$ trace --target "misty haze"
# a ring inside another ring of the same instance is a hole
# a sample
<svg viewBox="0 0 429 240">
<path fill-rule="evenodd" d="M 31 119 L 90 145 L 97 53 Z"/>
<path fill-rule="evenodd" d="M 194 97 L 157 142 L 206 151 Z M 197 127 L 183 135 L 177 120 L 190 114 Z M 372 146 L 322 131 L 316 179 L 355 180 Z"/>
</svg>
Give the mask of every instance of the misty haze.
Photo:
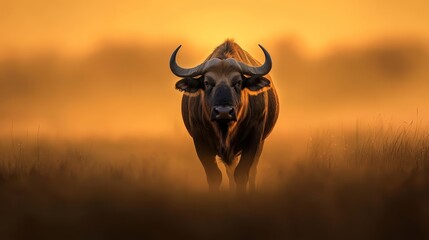
<svg viewBox="0 0 429 240">
<path fill-rule="evenodd" d="M 428 1 L 364 1 L 360 2 L 307 0 L 298 2 L 283 1 L 223 0 L 212 2 L 190 0 L 176 1 L 83 1 L 21 0 L 1 3 L 0 13 L 0 239 L 287 239 L 429 239 L 429 60 Z M 265 58 L 257 44 L 263 45 L 271 55 L 273 64 L 270 74 L 279 97 L 280 113 L 276 125 L 265 143 L 258 167 L 256 190 L 240 195 L 230 190 L 225 167 L 219 158 L 217 163 L 223 174 L 220 192 L 208 192 L 206 175 L 182 119 L 181 110 L 182 94 L 174 88 L 179 79 L 169 69 L 169 58 L 178 45 L 183 45 L 176 59 L 180 66 L 190 68 L 202 63 L 213 50 L 227 38 L 231 38 L 261 63 Z"/>
</svg>

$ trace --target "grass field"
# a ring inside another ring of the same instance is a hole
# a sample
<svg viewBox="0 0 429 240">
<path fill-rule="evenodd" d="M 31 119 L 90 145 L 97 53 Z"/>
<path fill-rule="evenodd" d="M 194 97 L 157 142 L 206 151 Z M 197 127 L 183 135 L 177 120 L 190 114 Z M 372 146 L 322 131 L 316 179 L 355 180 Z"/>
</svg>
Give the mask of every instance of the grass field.
<svg viewBox="0 0 429 240">
<path fill-rule="evenodd" d="M 258 190 L 245 196 L 237 196 L 226 189 L 227 183 L 220 193 L 207 193 L 204 172 L 194 152 L 190 139 L 132 139 L 112 140 L 94 139 L 76 140 L 50 139 L 37 136 L 11 136 L 0 141 L 0 239 L 138 239 L 353 239 L 424 239 L 429 237 L 429 131 L 425 124 L 412 122 L 396 127 L 381 124 L 356 126 L 354 131 L 319 131 L 306 138 L 273 136 L 268 141 L 261 159 L 258 178 Z"/>
</svg>

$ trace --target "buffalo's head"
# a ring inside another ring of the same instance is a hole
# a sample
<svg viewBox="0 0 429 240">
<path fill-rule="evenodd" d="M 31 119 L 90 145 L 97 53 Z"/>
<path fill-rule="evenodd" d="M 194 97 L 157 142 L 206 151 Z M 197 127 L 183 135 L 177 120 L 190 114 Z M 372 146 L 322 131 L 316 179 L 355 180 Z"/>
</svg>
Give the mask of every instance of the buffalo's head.
<svg viewBox="0 0 429 240">
<path fill-rule="evenodd" d="M 259 44 L 265 55 L 265 63 L 258 67 L 246 65 L 245 63 L 236 60 L 232 58 L 225 59 L 213 58 L 193 68 L 186 69 L 179 66 L 176 62 L 176 56 L 181 46 L 174 51 L 170 59 L 170 66 L 171 70 L 175 75 L 183 78 L 176 83 L 176 89 L 188 93 L 196 93 L 199 91 L 204 91 L 204 101 L 203 105 L 205 109 L 210 115 L 211 120 L 221 123 L 227 123 L 237 120 L 237 115 L 242 105 L 242 92 L 246 90 L 255 93 L 266 87 L 270 86 L 270 81 L 263 76 L 268 74 L 272 66 L 271 58 L 268 52 Z"/>
</svg>

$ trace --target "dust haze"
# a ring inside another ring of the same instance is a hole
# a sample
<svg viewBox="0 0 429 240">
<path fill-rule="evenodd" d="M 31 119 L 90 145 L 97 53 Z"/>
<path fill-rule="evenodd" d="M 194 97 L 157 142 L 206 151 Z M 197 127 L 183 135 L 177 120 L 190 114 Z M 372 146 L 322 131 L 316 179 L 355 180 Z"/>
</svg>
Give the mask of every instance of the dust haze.
<svg viewBox="0 0 429 240">
<path fill-rule="evenodd" d="M 280 117 L 273 132 L 266 142 L 258 171 L 257 192 L 241 199 L 228 191 L 225 173 L 222 190 L 218 195 L 208 195 L 205 176 L 182 122 L 180 110 L 181 93 L 173 88 L 178 79 L 169 72 L 168 59 L 178 41 L 156 44 L 143 42 L 105 41 L 90 53 L 73 56 L 50 51 L 24 55 L 4 55 L 0 61 L 0 190 L 2 215 L 0 232 L 13 239 L 28 238 L 56 238 L 65 233 L 71 238 L 116 237 L 144 236 L 154 238 L 183 237 L 209 238 L 262 236 L 270 238 L 286 237 L 305 238 L 321 237 L 342 239 L 351 237 L 384 239 L 397 236 L 410 238 L 428 236 L 429 210 L 425 204 L 428 200 L 429 140 L 429 98 L 427 94 L 429 71 L 429 47 L 420 39 L 387 38 L 357 46 L 336 46 L 324 55 L 313 57 L 307 55 L 299 40 L 285 37 L 262 43 L 272 55 L 274 65 L 271 73 L 280 96 Z M 183 66 L 193 66 L 202 62 L 206 55 L 194 50 L 191 42 L 182 42 L 183 48 L 177 60 Z M 255 48 L 247 50 L 261 61 L 262 55 Z M 214 235 L 208 226 L 220 229 Z"/>
<path fill-rule="evenodd" d="M 91 53 L 71 57 L 51 51 L 25 56 L 7 55 L 0 60 L 0 117 L 0 133 L 5 137 L 12 135 L 38 135 L 59 138 L 83 138 L 96 136 L 106 138 L 149 137 L 186 137 L 180 114 L 180 93 L 174 90 L 174 83 L 179 79 L 170 73 L 167 60 L 178 42 L 173 41 L 167 44 L 133 43 L 111 41 L 103 42 Z M 273 56 L 274 64 L 271 74 L 279 91 L 281 107 L 280 118 L 274 133 L 277 137 L 286 136 L 290 131 L 296 134 L 321 127 L 354 127 L 357 121 L 369 123 L 378 117 L 398 123 L 419 117 L 426 119 L 428 110 L 427 81 L 429 74 L 429 59 L 428 46 L 420 39 L 384 39 L 356 47 L 335 47 L 328 54 L 315 58 L 308 57 L 302 49 L 299 40 L 284 38 L 263 43 Z M 208 54 L 195 53 L 192 42 L 180 42 L 184 46 L 177 60 L 184 66 L 193 66 L 203 61 Z M 261 60 L 261 53 L 254 47 L 250 52 Z"/>
</svg>

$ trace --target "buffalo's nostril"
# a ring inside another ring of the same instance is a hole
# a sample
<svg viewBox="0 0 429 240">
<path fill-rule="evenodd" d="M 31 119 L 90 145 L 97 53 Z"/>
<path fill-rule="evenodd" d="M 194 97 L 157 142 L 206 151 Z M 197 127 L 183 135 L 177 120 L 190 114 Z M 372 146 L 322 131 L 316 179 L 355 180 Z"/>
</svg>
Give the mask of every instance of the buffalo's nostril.
<svg viewBox="0 0 429 240">
<path fill-rule="evenodd" d="M 236 115 L 233 107 L 227 106 L 217 106 L 213 108 L 212 113 L 212 120 L 228 120 L 228 121 L 232 120 L 236 120 Z"/>
<path fill-rule="evenodd" d="M 221 106 L 213 108 L 219 113 L 229 113 L 234 110 L 233 109 L 233 108 L 228 106 Z"/>
<path fill-rule="evenodd" d="M 217 112 L 217 119 L 230 119 L 231 116 L 230 113 L 232 110 L 232 108 L 230 107 L 225 107 L 221 106 L 223 107 L 215 107 L 215 111 Z"/>
</svg>

